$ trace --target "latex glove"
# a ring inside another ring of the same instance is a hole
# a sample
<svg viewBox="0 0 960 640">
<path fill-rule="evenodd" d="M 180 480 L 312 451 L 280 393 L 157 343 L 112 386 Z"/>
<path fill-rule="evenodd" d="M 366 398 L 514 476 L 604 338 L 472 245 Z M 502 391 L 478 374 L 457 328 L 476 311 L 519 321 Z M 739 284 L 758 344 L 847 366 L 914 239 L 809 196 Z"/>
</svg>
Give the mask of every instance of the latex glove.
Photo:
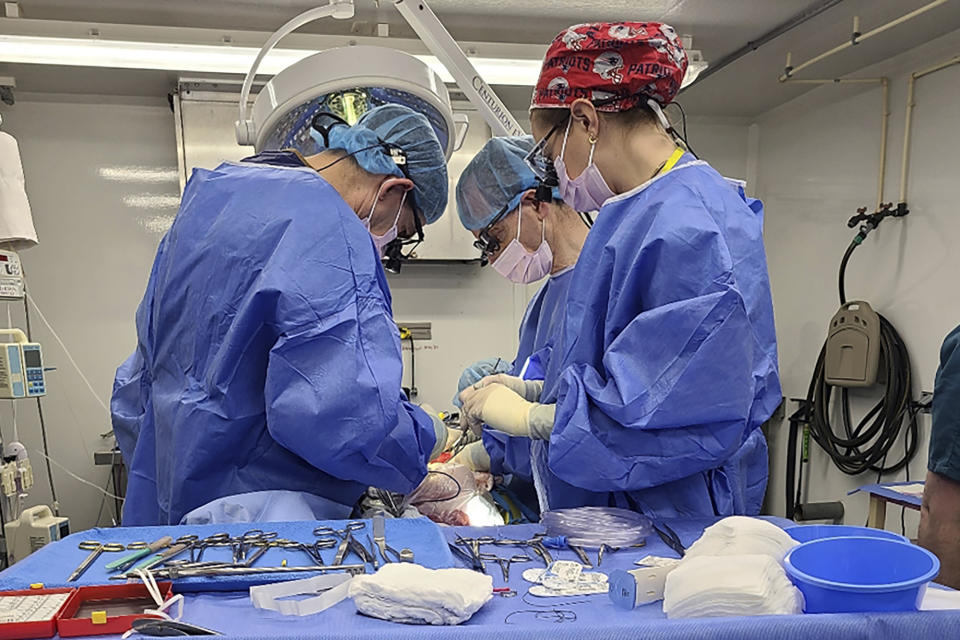
<svg viewBox="0 0 960 640">
<path fill-rule="evenodd" d="M 462 393 L 463 406 L 461 410 L 461 422 L 466 418 L 466 424 L 476 433 L 480 433 L 484 423 L 491 428 L 512 436 L 548 439 L 553 426 L 556 405 L 544 405 L 526 400 L 516 392 L 499 383 L 492 383 L 477 389 L 475 385 Z"/>
<path fill-rule="evenodd" d="M 542 380 L 528 380 L 502 373 L 488 376 L 476 383 L 481 387 L 487 386 L 491 384 L 502 384 L 530 402 L 538 402 L 544 385 Z"/>
<path fill-rule="evenodd" d="M 432 460 L 444 452 L 453 441 L 450 439 L 452 431 L 458 435 L 453 438 L 459 437 L 459 432 L 449 429 L 439 417 L 438 413 L 433 407 L 425 403 L 419 406 L 431 419 L 434 428 L 436 440 L 429 459 Z"/>
<path fill-rule="evenodd" d="M 476 472 L 490 472 L 490 457 L 480 440 L 468 445 L 459 453 L 450 460 L 451 463 L 461 464 Z"/>
<path fill-rule="evenodd" d="M 462 372 L 458 382 L 458 390 L 453 399 L 453 404 L 458 408 L 462 406 L 459 396 L 460 392 L 484 378 L 491 375 L 510 371 L 512 367 L 510 361 L 499 358 L 487 358 L 473 363 Z"/>
</svg>

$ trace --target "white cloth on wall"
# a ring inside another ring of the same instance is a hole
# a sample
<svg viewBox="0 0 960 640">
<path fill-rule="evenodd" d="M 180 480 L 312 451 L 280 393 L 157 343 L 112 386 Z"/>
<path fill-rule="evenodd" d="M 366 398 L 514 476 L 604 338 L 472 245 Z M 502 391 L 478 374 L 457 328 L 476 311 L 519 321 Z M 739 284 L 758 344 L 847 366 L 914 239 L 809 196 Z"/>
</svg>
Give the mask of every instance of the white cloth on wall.
<svg viewBox="0 0 960 640">
<path fill-rule="evenodd" d="M 25 182 L 17 140 L 7 133 L 0 131 L 0 245 L 8 246 L 19 251 L 38 244 L 38 238 L 34 226 L 30 207 L 25 188 Z"/>
</svg>

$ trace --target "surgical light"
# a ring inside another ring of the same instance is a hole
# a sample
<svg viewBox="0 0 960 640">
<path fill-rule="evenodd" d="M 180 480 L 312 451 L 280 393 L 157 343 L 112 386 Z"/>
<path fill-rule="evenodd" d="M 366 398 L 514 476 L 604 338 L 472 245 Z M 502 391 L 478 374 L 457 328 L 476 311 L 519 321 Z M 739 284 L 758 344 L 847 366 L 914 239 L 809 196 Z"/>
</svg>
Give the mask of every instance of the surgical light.
<svg viewBox="0 0 960 640">
<path fill-rule="evenodd" d="M 353 122 L 369 109 L 382 104 L 397 103 L 407 106 L 424 115 L 431 123 L 448 158 L 452 153 L 456 142 L 454 118 L 447 89 L 442 80 L 428 65 L 408 54 L 396 50 L 370 46 L 356 46 L 325 50 L 295 63 L 274 76 L 259 92 L 253 106 L 252 117 L 243 124 L 248 141 L 256 150 L 294 148 L 308 155 L 320 150 L 310 135 L 313 116 L 322 111 L 331 111 L 349 122 Z"/>
</svg>

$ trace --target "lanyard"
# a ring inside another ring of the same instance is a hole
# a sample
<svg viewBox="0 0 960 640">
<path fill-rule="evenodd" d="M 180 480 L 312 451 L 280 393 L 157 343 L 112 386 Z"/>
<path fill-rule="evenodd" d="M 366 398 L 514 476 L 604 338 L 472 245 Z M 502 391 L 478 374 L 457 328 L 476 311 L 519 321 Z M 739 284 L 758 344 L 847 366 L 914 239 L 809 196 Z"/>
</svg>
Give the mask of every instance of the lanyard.
<svg viewBox="0 0 960 640">
<path fill-rule="evenodd" d="M 684 153 L 684 149 L 677 147 L 660 170 L 656 175 L 664 174 L 673 169 Z"/>
</svg>

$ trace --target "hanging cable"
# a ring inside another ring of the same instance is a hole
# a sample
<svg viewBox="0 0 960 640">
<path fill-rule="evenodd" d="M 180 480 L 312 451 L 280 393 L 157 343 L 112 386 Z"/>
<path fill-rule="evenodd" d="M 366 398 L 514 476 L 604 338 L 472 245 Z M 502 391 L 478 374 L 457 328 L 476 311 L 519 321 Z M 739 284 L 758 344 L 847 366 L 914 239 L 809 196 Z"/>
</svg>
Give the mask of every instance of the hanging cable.
<svg viewBox="0 0 960 640">
<path fill-rule="evenodd" d="M 687 133 L 687 123 L 685 111 L 681 104 L 676 101 L 669 104 L 676 106 L 680 111 L 681 115 L 681 124 L 682 134 L 676 134 L 679 136 L 685 147 L 689 152 L 698 158 L 699 156 L 688 142 Z"/>
<path fill-rule="evenodd" d="M 849 391 L 846 387 L 840 388 L 839 398 L 842 431 L 838 432 L 830 420 L 831 402 L 834 398 L 834 387 L 825 381 L 826 342 L 821 350 L 808 390 L 807 401 L 810 407 L 810 431 L 814 440 L 830 457 L 839 470 L 848 475 L 856 475 L 869 470 L 882 474 L 893 473 L 905 468 L 917 453 L 919 442 L 919 432 L 910 358 L 906 345 L 894 327 L 884 316 L 877 314 L 880 322 L 880 372 L 877 380 L 883 380 L 885 385 L 882 397 L 863 417 L 855 427 L 852 422 Z M 846 304 L 845 276 L 848 263 L 853 252 L 889 213 L 885 208 L 864 218 L 866 222 L 843 255 L 838 276 L 838 288 L 841 305 Z M 894 462 L 887 464 L 887 455 L 900 437 L 904 438 L 904 455 Z"/>
</svg>

